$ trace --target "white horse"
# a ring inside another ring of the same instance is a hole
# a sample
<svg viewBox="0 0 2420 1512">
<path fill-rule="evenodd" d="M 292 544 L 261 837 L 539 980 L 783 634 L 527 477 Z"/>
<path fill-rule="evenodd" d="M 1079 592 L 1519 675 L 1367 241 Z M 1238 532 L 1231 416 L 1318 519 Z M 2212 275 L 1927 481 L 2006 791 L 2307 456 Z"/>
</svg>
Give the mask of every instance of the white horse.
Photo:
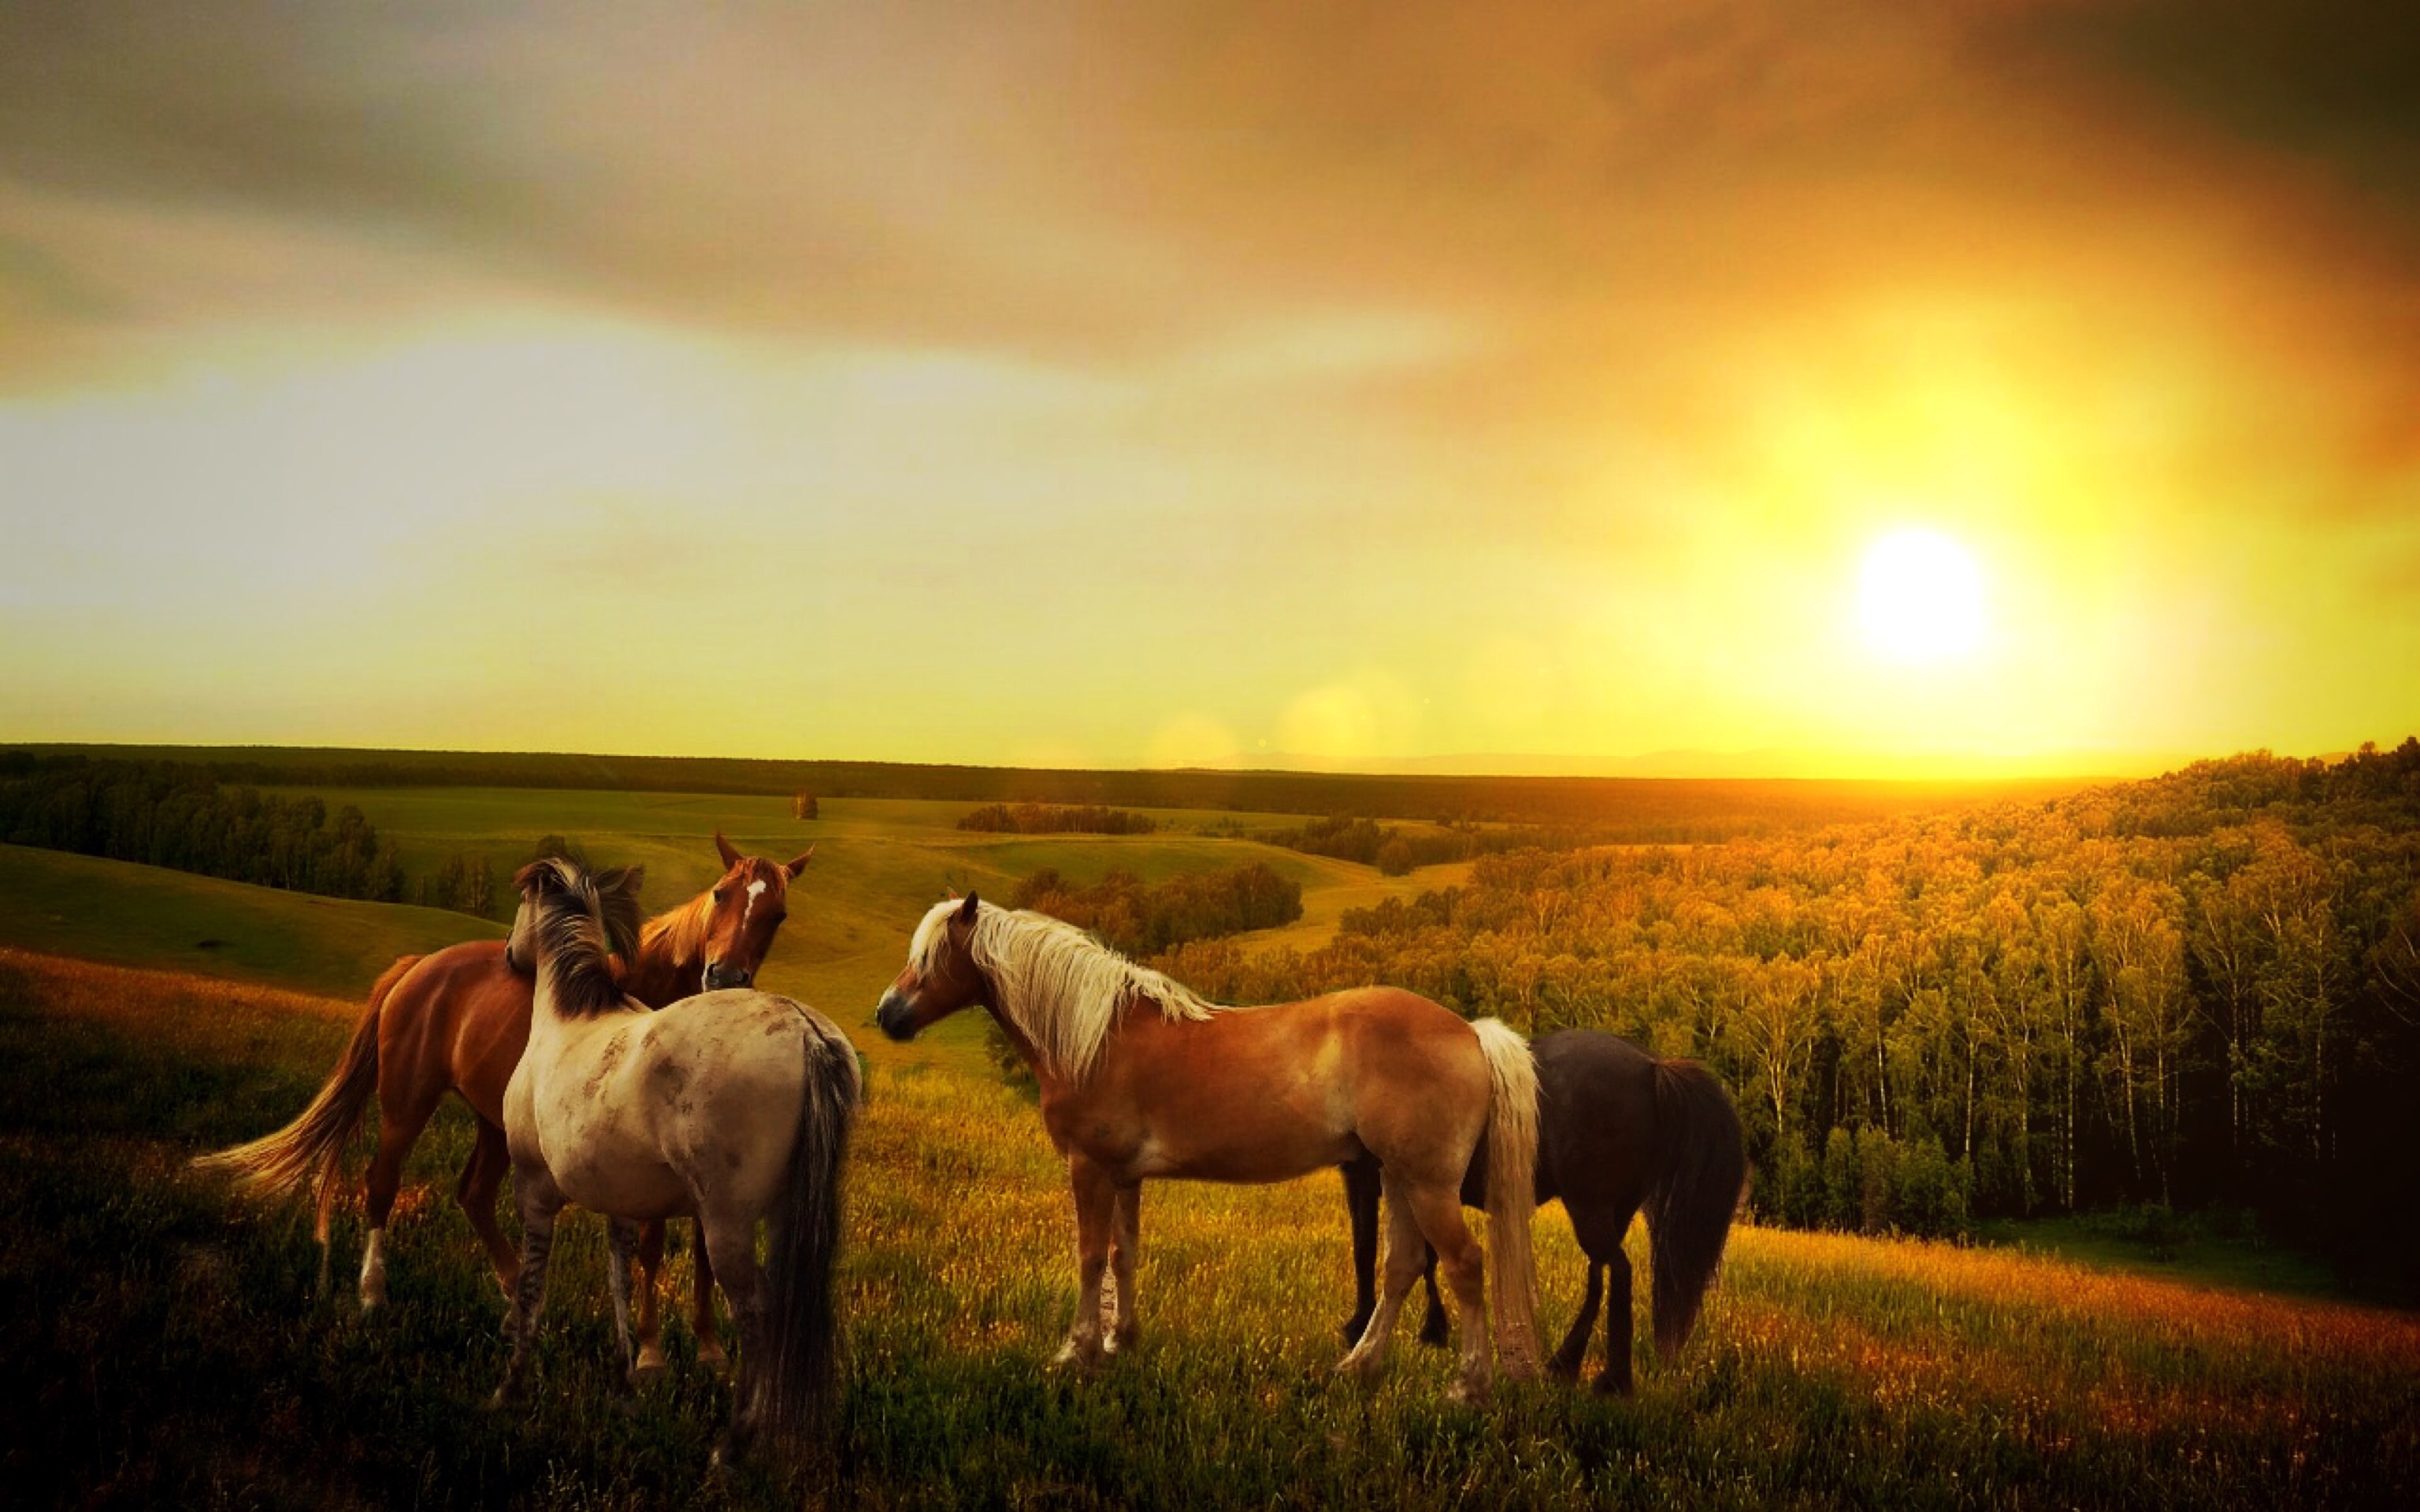
<svg viewBox="0 0 2420 1512">
<path fill-rule="evenodd" d="M 717 1459 L 738 1454 L 760 1428 L 787 1441 L 821 1421 L 834 1381 L 832 1268 L 840 1232 L 839 1176 L 861 1088 L 856 1049 L 830 1019 L 788 998 L 742 988 L 704 993 L 654 1011 L 625 996 L 612 976 L 610 954 L 631 949 L 639 921 L 638 868 L 592 875 L 575 862 L 551 857 L 528 864 L 514 878 L 522 899 L 506 949 L 513 963 L 535 964 L 536 987 L 529 1044 L 504 1092 L 504 1129 L 525 1238 L 511 1317 L 512 1354 L 493 1405 L 502 1406 L 518 1393 L 542 1306 L 556 1213 L 570 1202 L 608 1215 L 613 1246 L 612 1288 L 626 1368 L 630 1365 L 629 1262 L 641 1221 L 692 1215 L 738 1327 L 740 1352 L 732 1425 Z M 763 1217 L 772 1229 L 768 1275 L 755 1261 L 755 1224 Z"/>
</svg>

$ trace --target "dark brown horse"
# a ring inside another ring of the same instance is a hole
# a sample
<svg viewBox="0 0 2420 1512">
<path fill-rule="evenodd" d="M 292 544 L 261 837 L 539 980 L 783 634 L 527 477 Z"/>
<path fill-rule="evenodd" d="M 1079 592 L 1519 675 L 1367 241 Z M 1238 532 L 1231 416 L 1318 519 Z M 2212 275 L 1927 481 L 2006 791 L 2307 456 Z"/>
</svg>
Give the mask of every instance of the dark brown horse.
<svg viewBox="0 0 2420 1512">
<path fill-rule="evenodd" d="M 1435 1002 L 1398 989 L 1366 988 L 1290 1004 L 1238 1010 L 1210 1004 L 1165 975 L 1134 964 L 1071 926 L 1039 914 L 985 906 L 974 896 L 931 908 L 913 933 L 908 964 L 880 1001 L 876 1023 L 899 1041 L 971 1004 L 986 1007 L 1037 1075 L 1045 1127 L 1066 1160 L 1077 1216 L 1079 1299 L 1060 1362 L 1087 1370 L 1139 1340 L 1136 1265 L 1141 1184 L 1147 1178 L 1269 1183 L 1366 1156 L 1381 1169 L 1391 1235 L 1386 1293 L 1341 1368 L 1371 1381 L 1382 1372 L 1395 1313 L 1419 1274 L 1419 1245 L 1438 1251 L 1463 1310 L 1460 1399 L 1486 1396 L 1499 1349 L 1509 1375 L 1535 1370 L 1528 1231 L 1538 1083 L 1526 1044 L 1500 1022 L 1467 1022 Z M 1484 1256 L 1462 1217 L 1459 1188 L 1483 1141 L 1495 1196 Z M 1103 1338 L 1104 1280 L 1112 1288 L 1115 1327 Z"/>
<path fill-rule="evenodd" d="M 1713 1075 L 1694 1061 L 1658 1058 L 1634 1043 L 1601 1031 L 1569 1030 L 1547 1035 L 1531 1043 L 1540 1081 L 1540 1125 L 1534 1191 L 1536 1201 L 1561 1200 L 1588 1259 L 1586 1292 L 1579 1315 L 1547 1369 L 1568 1381 L 1578 1378 L 1608 1272 L 1613 1283 L 1606 1316 L 1606 1361 L 1593 1389 L 1626 1395 L 1632 1390 L 1631 1268 L 1621 1246 L 1633 1217 L 1645 1206 L 1652 1245 L 1653 1329 L 1659 1355 L 1668 1360 L 1685 1344 L 1720 1258 L 1745 1176 L 1741 1126 L 1728 1094 Z M 1366 1159 L 1342 1165 L 1354 1239 L 1357 1308 L 1344 1334 L 1357 1339 L 1372 1311 L 1379 1188 L 1377 1168 Z M 1441 1346 L 1448 1336 L 1433 1254 L 1427 1261 L 1428 1311 L 1419 1337 Z M 1485 1206 L 1486 1165 L 1474 1160 L 1462 1186 L 1466 1205 Z"/>
<path fill-rule="evenodd" d="M 314 1101 L 290 1125 L 261 1139 L 197 1160 L 198 1166 L 233 1172 L 245 1191 L 271 1193 L 310 1188 L 316 1196 L 324 1289 L 330 1214 L 338 1191 L 341 1158 L 376 1093 L 380 1119 L 378 1152 L 363 1177 L 368 1232 L 359 1290 L 365 1311 L 385 1301 L 384 1235 L 409 1152 L 447 1092 L 458 1093 L 478 1118 L 474 1147 L 456 1186 L 456 1198 L 487 1249 L 501 1288 L 511 1299 L 520 1257 L 496 1223 L 496 1193 L 508 1167 L 503 1126 L 504 1093 L 528 1041 L 535 991 L 528 962 L 508 962 L 505 941 L 475 941 L 398 960 L 378 979 L 348 1049 Z M 784 916 L 787 886 L 811 858 L 814 848 L 785 865 L 740 855 L 718 831 L 714 839 L 727 872 L 709 890 L 645 922 L 635 956 L 621 964 L 627 995 L 657 1007 L 705 990 L 750 985 Z M 642 1375 L 662 1368 L 654 1284 L 664 1239 L 658 1223 L 642 1235 Z M 701 1359 L 719 1365 L 724 1357 L 714 1328 L 710 1266 L 700 1246 L 694 1314 Z"/>
</svg>

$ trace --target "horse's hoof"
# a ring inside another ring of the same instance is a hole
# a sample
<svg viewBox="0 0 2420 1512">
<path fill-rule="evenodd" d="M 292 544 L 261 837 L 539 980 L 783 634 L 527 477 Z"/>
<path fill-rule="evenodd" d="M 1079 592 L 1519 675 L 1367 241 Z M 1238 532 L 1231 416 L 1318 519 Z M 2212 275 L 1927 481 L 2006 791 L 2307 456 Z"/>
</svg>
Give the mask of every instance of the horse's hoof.
<svg viewBox="0 0 2420 1512">
<path fill-rule="evenodd" d="M 628 1381 L 634 1390 L 644 1390 L 656 1382 L 665 1374 L 666 1366 L 664 1360 L 659 1359 L 651 1362 L 643 1360 L 631 1367 L 628 1374 Z"/>
<path fill-rule="evenodd" d="M 1386 1375 L 1386 1362 L 1383 1357 L 1357 1349 L 1340 1360 L 1336 1367 L 1337 1373 L 1351 1377 L 1364 1386 L 1375 1386 Z"/>
<path fill-rule="evenodd" d="M 727 1353 L 720 1345 L 703 1345 L 698 1349 L 697 1363 L 720 1380 L 728 1380 L 731 1373 L 731 1363 Z"/>
<path fill-rule="evenodd" d="M 1140 1342 L 1140 1329 L 1120 1332 L 1112 1335 L 1105 1341 L 1104 1354 L 1110 1357 L 1133 1353 L 1139 1350 Z"/>
<path fill-rule="evenodd" d="M 1607 1371 L 1595 1378 L 1590 1388 L 1595 1395 L 1602 1396 L 1630 1397 L 1633 1394 L 1633 1386 L 1631 1381 Z"/>
<path fill-rule="evenodd" d="M 1052 1369 L 1078 1375 L 1089 1375 L 1099 1367 L 1103 1358 L 1102 1348 L 1097 1341 L 1083 1345 L 1072 1339 L 1065 1343 L 1051 1362 Z"/>
<path fill-rule="evenodd" d="M 1450 1333 L 1440 1315 L 1432 1314 L 1429 1320 L 1425 1321 L 1418 1336 L 1419 1343 L 1430 1348 L 1448 1348 L 1451 1342 Z"/>
<path fill-rule="evenodd" d="M 1549 1361 L 1544 1368 L 1546 1375 L 1567 1385 L 1575 1385 L 1580 1376 L 1582 1362 L 1575 1358 L 1568 1359 L 1559 1355 Z"/>
<path fill-rule="evenodd" d="M 1491 1396 L 1491 1385 L 1484 1381 L 1475 1382 L 1458 1380 L 1447 1390 L 1446 1396 L 1449 1401 L 1458 1405 L 1475 1408 L 1485 1407 Z"/>
</svg>

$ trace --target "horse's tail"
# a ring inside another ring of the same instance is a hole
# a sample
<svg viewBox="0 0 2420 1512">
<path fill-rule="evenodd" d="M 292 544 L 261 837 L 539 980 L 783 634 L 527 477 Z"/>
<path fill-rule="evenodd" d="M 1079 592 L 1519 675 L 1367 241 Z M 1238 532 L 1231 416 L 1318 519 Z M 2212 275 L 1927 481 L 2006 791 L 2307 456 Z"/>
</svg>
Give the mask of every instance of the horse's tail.
<svg viewBox="0 0 2420 1512">
<path fill-rule="evenodd" d="M 810 1017 L 799 1127 L 783 1202 L 776 1211 L 768 1259 L 768 1365 L 758 1376 L 762 1420 L 780 1439 L 795 1440 L 822 1424 L 831 1403 L 837 1357 L 833 1290 L 834 1266 L 841 1237 L 841 1180 L 852 1121 L 862 1094 L 859 1056 L 845 1036 Z"/>
<path fill-rule="evenodd" d="M 1491 1304 L 1491 1332 L 1503 1370 L 1518 1378 L 1536 1374 L 1539 1359 L 1534 1313 L 1534 1261 L 1530 1242 L 1538 1138 L 1539 1080 L 1528 1041 L 1499 1021 L 1489 1017 L 1474 1024 L 1494 1086 L 1488 1127 L 1487 1210 L 1489 1224 L 1487 1295 Z"/>
<path fill-rule="evenodd" d="M 1688 1339 L 1721 1257 L 1745 1177 L 1742 1127 L 1734 1107 L 1721 1083 L 1701 1065 L 1686 1059 L 1662 1059 L 1652 1072 L 1657 1139 L 1645 1206 L 1652 1242 L 1653 1325 L 1658 1356 L 1669 1361 Z"/>
<path fill-rule="evenodd" d="M 314 1099 L 293 1121 L 277 1132 L 246 1144 L 194 1159 L 196 1168 L 231 1173 L 240 1191 L 258 1195 L 275 1195 L 310 1185 L 317 1200 L 316 1236 L 323 1251 L 327 1245 L 343 1150 L 359 1128 L 377 1086 L 379 1028 L 383 1007 L 396 984 L 424 957 L 410 954 L 397 959 L 376 980 L 349 1046 Z"/>
</svg>

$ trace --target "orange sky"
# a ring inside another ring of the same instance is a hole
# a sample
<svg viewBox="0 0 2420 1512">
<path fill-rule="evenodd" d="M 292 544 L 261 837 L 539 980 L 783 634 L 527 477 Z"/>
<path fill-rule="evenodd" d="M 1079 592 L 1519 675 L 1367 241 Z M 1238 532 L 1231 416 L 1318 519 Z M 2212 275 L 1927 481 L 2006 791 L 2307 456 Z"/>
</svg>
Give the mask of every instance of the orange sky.
<svg viewBox="0 0 2420 1512">
<path fill-rule="evenodd" d="M 2372 6 L 2149 5 L 1167 6 L 755 8 L 712 21 L 656 8 L 300 5 L 10 7 L 0 23 L 0 740 L 238 741 L 1103 764 L 1231 762 L 1886 773 L 2126 771 L 2255 746 L 2311 754 L 2420 730 L 2420 46 Z M 1860 633 L 1859 568 L 1878 538 L 1911 528 L 1946 536 L 1972 558 L 1983 626 L 1971 650 L 1935 662 L 1885 656 Z"/>
</svg>

